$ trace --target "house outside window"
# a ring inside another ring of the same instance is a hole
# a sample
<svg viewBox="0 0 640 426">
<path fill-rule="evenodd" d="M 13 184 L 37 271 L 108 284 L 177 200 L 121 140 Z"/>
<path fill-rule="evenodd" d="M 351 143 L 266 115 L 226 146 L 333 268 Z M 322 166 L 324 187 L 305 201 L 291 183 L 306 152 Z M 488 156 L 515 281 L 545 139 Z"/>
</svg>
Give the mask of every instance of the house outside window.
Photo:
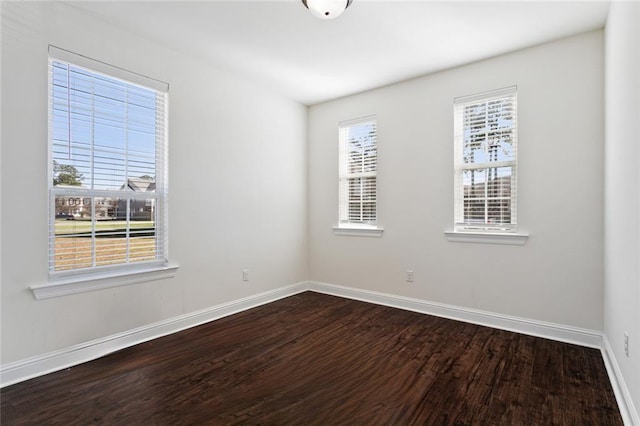
<svg viewBox="0 0 640 426">
<path fill-rule="evenodd" d="M 49 54 L 49 274 L 51 278 L 79 274 L 97 274 L 112 271 L 138 271 L 149 267 L 166 265 L 168 256 L 168 233 L 167 212 L 168 192 L 167 169 L 167 84 L 50 46 Z"/>
<path fill-rule="evenodd" d="M 517 232 L 517 87 L 514 86 L 485 93 L 454 99 L 454 137 L 455 231 L 481 231 L 503 233 Z"/>
</svg>

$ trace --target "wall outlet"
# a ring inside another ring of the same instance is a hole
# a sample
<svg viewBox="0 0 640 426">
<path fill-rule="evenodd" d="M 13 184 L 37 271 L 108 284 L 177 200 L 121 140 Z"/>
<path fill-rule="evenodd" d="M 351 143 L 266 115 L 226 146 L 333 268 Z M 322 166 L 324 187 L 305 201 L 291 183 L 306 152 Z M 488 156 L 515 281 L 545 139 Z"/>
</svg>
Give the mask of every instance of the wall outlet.
<svg viewBox="0 0 640 426">
<path fill-rule="evenodd" d="M 249 281 L 249 271 L 248 269 L 244 269 L 242 272 L 242 280 L 246 282 L 247 281 Z"/>
<path fill-rule="evenodd" d="M 414 282 L 414 271 L 412 270 L 406 270 L 406 278 L 405 276 L 406 282 Z"/>
<path fill-rule="evenodd" d="M 629 357 L 629 337 L 628 332 L 624 332 L 624 350 L 626 357 Z"/>
</svg>

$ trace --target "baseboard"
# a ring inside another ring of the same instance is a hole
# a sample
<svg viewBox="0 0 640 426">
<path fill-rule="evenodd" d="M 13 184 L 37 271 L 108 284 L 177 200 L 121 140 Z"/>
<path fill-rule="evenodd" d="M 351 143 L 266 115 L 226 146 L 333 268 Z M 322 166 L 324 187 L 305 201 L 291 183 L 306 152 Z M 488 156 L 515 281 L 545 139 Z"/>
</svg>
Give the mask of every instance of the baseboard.
<svg viewBox="0 0 640 426">
<path fill-rule="evenodd" d="M 6 386 L 74 366 L 106 355 L 125 348 L 215 320 L 227 316 L 308 290 L 306 281 L 250 296 L 151 324 L 49 353 L 6 364 L 0 367 L 0 387 Z"/>
<path fill-rule="evenodd" d="M 640 426 L 640 417 L 633 403 L 630 393 L 623 376 L 616 358 L 606 334 L 603 337 L 602 354 L 605 366 L 622 416 L 625 425 L 632 426 Z"/>
<path fill-rule="evenodd" d="M 0 366 L 0 387 L 6 386 L 86 362 L 137 344 L 170 334 L 308 290 L 447 318 L 510 331 L 601 349 L 602 345 L 602 336 L 600 332 L 466 308 L 418 299 L 318 282 L 302 282 L 165 320 L 145 326 L 59 350 Z"/>
<path fill-rule="evenodd" d="M 602 332 L 535 320 L 462 307 L 395 295 L 318 282 L 309 282 L 309 290 L 318 292 L 402 309 L 500 329 L 599 349 L 602 347 Z"/>
</svg>

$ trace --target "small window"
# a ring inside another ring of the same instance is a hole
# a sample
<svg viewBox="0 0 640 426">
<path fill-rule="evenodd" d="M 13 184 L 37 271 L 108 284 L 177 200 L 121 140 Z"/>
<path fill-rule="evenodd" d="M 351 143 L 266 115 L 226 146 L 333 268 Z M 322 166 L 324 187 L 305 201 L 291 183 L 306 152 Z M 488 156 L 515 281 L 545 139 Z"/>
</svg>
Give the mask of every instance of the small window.
<svg viewBox="0 0 640 426">
<path fill-rule="evenodd" d="M 60 49 L 50 47 L 49 69 L 49 272 L 51 277 L 73 274 L 129 269 L 136 271 L 143 267 L 166 265 L 168 253 L 167 196 L 167 85 Z"/>
<path fill-rule="evenodd" d="M 517 206 L 516 202 L 517 176 L 517 87 L 511 87 L 486 93 L 454 99 L 454 113 L 455 223 L 455 231 L 517 232 Z"/>
<path fill-rule="evenodd" d="M 339 128 L 339 227 L 349 228 L 360 227 L 375 227 L 377 222 L 377 121 L 375 115 L 360 119 L 340 123 Z"/>
</svg>

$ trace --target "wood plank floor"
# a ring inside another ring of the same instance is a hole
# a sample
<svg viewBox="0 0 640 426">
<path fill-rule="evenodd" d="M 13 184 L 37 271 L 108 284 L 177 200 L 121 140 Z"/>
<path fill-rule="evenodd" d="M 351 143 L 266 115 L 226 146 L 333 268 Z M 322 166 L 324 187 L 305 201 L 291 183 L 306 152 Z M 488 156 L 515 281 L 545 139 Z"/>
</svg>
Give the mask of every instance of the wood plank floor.
<svg viewBox="0 0 640 426">
<path fill-rule="evenodd" d="M 1 419 L 2 425 L 194 425 L 198 424 L 325 425 L 621 425 L 622 422 L 599 350 L 587 348 L 311 292 L 306 292 L 172 335 L 132 347 L 88 363 L 1 389 Z"/>
</svg>

